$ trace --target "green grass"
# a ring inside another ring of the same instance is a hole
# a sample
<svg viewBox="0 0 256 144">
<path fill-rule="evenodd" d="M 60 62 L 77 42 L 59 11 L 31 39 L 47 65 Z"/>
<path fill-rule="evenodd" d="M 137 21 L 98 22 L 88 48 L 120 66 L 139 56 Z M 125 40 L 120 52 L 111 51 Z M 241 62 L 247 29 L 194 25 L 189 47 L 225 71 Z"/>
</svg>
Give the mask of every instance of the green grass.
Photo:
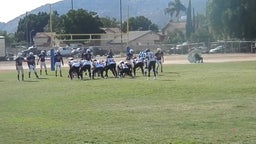
<svg viewBox="0 0 256 144">
<path fill-rule="evenodd" d="M 134 79 L 129 78 L 119 79 L 112 78 L 80 81 L 75 78 L 72 82 L 66 78 L 54 77 L 52 71 L 49 76 L 44 76 L 38 80 L 34 78 L 28 79 L 24 82 L 17 81 L 15 71 L 9 72 L 0 72 L 0 123 L 0 143 L 6 144 L 13 143 L 22 143 L 26 144 L 33 143 L 57 143 L 61 144 L 66 143 L 103 143 L 116 144 L 124 143 L 181 144 L 199 144 L 203 143 L 216 144 L 240 143 L 247 144 L 256 143 L 256 76 L 256 62 L 237 62 L 235 63 L 201 64 L 177 65 L 165 65 L 164 70 L 166 72 L 160 74 L 157 80 L 146 80 L 138 71 L 138 77 Z"/>
</svg>

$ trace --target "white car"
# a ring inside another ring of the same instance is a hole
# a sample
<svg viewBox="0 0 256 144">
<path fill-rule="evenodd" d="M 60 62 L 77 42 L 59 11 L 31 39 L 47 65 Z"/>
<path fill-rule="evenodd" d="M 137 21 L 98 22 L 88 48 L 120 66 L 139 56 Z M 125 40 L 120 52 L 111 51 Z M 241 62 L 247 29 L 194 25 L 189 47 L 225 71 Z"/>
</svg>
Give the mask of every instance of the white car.
<svg viewBox="0 0 256 144">
<path fill-rule="evenodd" d="M 51 56 L 51 50 L 48 50 L 47 52 L 47 56 Z M 54 50 L 54 55 L 56 52 L 56 50 Z"/>
<path fill-rule="evenodd" d="M 69 47 L 62 47 L 58 48 L 58 50 L 63 57 L 68 57 L 73 55 L 72 50 L 73 52 L 73 49 Z M 50 50 L 48 51 L 47 52 L 47 56 L 50 56 L 51 52 Z M 54 50 L 54 54 L 56 54 L 57 50 L 55 48 Z"/>
<path fill-rule="evenodd" d="M 62 47 L 58 49 L 61 55 L 65 57 L 68 56 L 66 57 L 71 56 L 72 56 L 72 53 L 73 49 L 69 47 Z"/>
<path fill-rule="evenodd" d="M 221 45 L 219 46 L 218 46 L 214 48 L 209 50 L 209 53 L 216 53 L 221 52 L 226 48 L 222 45 Z"/>
</svg>

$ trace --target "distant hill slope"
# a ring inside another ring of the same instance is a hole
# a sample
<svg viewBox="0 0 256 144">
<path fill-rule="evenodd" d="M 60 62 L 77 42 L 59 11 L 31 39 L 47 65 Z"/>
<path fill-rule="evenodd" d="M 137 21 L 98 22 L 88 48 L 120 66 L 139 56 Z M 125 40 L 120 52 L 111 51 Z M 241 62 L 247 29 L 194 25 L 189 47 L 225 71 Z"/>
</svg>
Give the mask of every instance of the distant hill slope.
<svg viewBox="0 0 256 144">
<path fill-rule="evenodd" d="M 0 31 L 5 25 L 5 23 L 0 22 Z"/>
<path fill-rule="evenodd" d="M 164 14 L 164 10 L 168 5 L 171 0 L 132 0 L 126 1 L 128 0 L 122 0 L 123 16 L 123 21 L 127 19 L 127 13 L 129 7 L 129 17 L 144 16 L 149 19 L 156 24 L 161 28 L 168 23 L 170 17 Z M 74 0 L 73 7 L 74 9 L 78 9 L 82 8 L 89 11 L 93 11 L 97 12 L 100 17 L 109 17 L 113 18 L 120 19 L 120 4 L 118 0 L 114 1 L 115 0 Z M 61 15 L 67 13 L 71 8 L 71 0 L 64 0 L 59 2 L 52 4 L 52 10 L 56 11 Z M 7 23 L 0 23 L 0 29 L 9 32 L 16 32 L 19 20 L 25 16 L 25 13 L 12 20 Z M 192 0 L 192 7 L 195 8 L 195 12 L 201 13 L 205 13 L 205 9 L 207 0 Z M 36 14 L 39 12 L 50 12 L 50 5 L 45 5 L 35 9 L 28 13 Z M 188 5 L 188 0 L 181 0 L 183 4 L 187 7 Z"/>
</svg>

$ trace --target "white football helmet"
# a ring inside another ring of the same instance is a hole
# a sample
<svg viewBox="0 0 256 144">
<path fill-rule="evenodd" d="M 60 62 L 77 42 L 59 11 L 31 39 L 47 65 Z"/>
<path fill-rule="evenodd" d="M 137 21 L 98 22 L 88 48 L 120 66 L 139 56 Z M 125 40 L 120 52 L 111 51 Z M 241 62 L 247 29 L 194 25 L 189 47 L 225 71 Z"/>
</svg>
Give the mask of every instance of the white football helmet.
<svg viewBox="0 0 256 144">
<path fill-rule="evenodd" d="M 89 53 L 92 51 L 89 49 L 87 49 L 86 52 Z"/>
</svg>

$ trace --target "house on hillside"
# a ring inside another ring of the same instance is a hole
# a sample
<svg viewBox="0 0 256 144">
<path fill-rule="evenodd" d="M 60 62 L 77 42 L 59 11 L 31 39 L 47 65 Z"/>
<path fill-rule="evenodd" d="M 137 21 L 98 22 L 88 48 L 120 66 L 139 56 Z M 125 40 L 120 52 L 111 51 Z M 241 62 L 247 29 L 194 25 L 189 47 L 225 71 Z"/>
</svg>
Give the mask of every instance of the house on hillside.
<svg viewBox="0 0 256 144">
<path fill-rule="evenodd" d="M 162 30 L 162 34 L 164 35 L 168 35 L 168 33 L 176 31 L 182 31 L 184 34 L 186 30 L 186 22 L 183 21 L 179 22 L 172 22 L 172 21 L 168 23 Z"/>
<path fill-rule="evenodd" d="M 155 32 L 151 31 L 130 31 L 127 33 L 123 33 L 121 39 L 121 35 L 117 37 L 111 41 L 109 43 L 114 46 L 119 46 L 123 44 L 123 48 L 124 47 L 128 46 L 136 51 L 140 51 L 145 49 L 146 48 L 154 47 L 156 44 L 162 41 L 162 36 L 159 34 Z"/>
</svg>

